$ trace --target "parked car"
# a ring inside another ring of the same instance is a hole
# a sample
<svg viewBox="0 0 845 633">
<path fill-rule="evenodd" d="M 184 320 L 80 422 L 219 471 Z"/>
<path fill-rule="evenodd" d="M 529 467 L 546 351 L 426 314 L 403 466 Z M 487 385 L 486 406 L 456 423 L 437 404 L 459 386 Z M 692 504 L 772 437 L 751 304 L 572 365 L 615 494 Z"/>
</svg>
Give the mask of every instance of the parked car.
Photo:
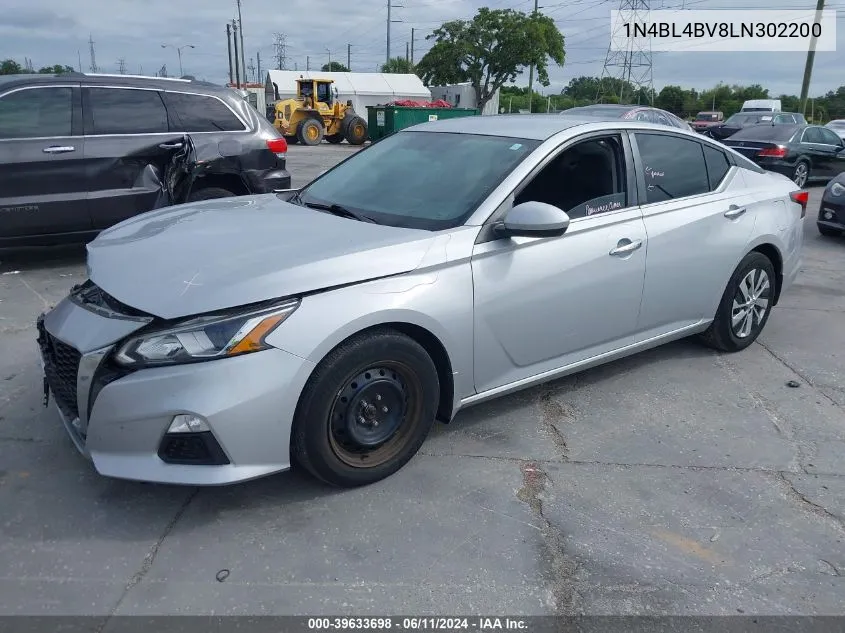
<svg viewBox="0 0 845 633">
<path fill-rule="evenodd" d="M 784 125 L 805 124 L 806 120 L 801 113 L 761 113 L 738 113 L 728 118 L 724 123 L 711 126 L 706 129 L 704 134 L 718 140 L 729 138 L 738 131 L 747 127 L 757 125 Z"/>
<path fill-rule="evenodd" d="M 724 114 L 720 111 L 704 111 L 698 113 L 691 125 L 696 132 L 703 132 L 712 126 L 720 124 L 724 119 Z"/>
<path fill-rule="evenodd" d="M 845 174 L 839 174 L 828 183 L 823 193 L 817 220 L 817 228 L 822 235 L 831 237 L 842 235 L 845 230 Z"/>
<path fill-rule="evenodd" d="M 845 139 L 845 119 L 835 119 L 826 124 L 826 126 L 837 134 L 841 138 Z"/>
<path fill-rule="evenodd" d="M 752 160 L 765 169 L 788 176 L 801 188 L 811 181 L 825 181 L 845 171 L 845 142 L 827 127 L 812 125 L 759 125 L 743 129 L 724 141 L 724 144 Z"/>
<path fill-rule="evenodd" d="M 780 112 L 782 109 L 782 105 L 781 100 L 775 99 L 757 99 L 753 100 L 748 100 L 744 102 L 741 108 L 741 112 Z"/>
<path fill-rule="evenodd" d="M 416 454 L 436 419 L 449 423 L 460 409 L 693 334 L 715 349 L 736 353 L 754 342 L 799 269 L 807 192 L 726 148 L 695 133 L 643 122 L 539 115 L 444 119 L 406 128 L 353 155 L 296 192 L 191 203 L 147 213 L 105 230 L 87 246 L 89 279 L 36 321 L 48 388 L 74 442 L 101 474 L 123 478 L 194 485 L 231 483 L 289 469 L 292 459 L 317 477 L 339 487 L 375 482 L 397 471 Z"/>
<path fill-rule="evenodd" d="M 643 121 L 691 131 L 693 129 L 690 124 L 671 113 L 661 109 L 648 106 L 615 104 L 595 104 L 587 106 L 576 107 L 561 111 L 561 115 L 581 117 L 594 117 L 606 120 L 613 120 L 617 119 Z"/>
<path fill-rule="evenodd" d="M 0 77 L 0 246 L 40 245 L 71 241 L 87 241 L 104 229 L 132 216 L 169 204 L 271 191 L 290 188 L 291 178 L 286 169 L 286 144 L 274 127 L 232 89 L 194 80 L 72 73 L 59 75 L 11 75 Z"/>
</svg>

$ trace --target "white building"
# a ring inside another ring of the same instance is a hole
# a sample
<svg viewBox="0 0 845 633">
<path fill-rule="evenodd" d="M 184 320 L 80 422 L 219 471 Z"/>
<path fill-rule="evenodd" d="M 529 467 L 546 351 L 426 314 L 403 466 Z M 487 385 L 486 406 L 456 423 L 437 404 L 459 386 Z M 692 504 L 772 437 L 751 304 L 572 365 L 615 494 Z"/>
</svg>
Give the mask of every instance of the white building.
<svg viewBox="0 0 845 633">
<path fill-rule="evenodd" d="M 367 119 L 367 106 L 383 105 L 390 102 L 400 100 L 431 101 L 431 93 L 424 85 L 418 76 L 414 74 L 364 73 L 344 72 L 291 71 L 268 70 L 265 86 L 265 104 L 270 107 L 280 100 L 295 97 L 297 89 L 296 80 L 301 77 L 308 79 L 332 79 L 340 100 L 344 102 L 351 100 L 355 112 Z"/>
<path fill-rule="evenodd" d="M 434 86 L 430 88 L 432 99 L 441 99 L 450 103 L 453 107 L 466 108 L 477 108 L 477 103 L 475 90 L 469 81 L 464 83 L 440 86 Z M 500 101 L 500 92 L 498 89 L 482 110 L 481 115 L 493 115 L 499 113 Z"/>
</svg>

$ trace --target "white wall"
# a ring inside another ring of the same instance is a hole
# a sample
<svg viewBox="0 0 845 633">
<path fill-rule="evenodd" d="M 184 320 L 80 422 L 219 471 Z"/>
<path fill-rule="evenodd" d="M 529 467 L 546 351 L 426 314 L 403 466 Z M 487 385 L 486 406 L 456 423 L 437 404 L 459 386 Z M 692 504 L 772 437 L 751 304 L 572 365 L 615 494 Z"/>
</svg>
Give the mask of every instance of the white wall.
<svg viewBox="0 0 845 633">
<path fill-rule="evenodd" d="M 461 83 L 457 84 L 430 87 L 432 99 L 442 99 L 450 103 L 455 107 L 466 108 L 477 108 L 477 102 L 474 89 L 470 83 Z M 487 103 L 481 113 L 483 115 L 493 115 L 499 113 L 500 92 L 498 89 Z"/>
</svg>

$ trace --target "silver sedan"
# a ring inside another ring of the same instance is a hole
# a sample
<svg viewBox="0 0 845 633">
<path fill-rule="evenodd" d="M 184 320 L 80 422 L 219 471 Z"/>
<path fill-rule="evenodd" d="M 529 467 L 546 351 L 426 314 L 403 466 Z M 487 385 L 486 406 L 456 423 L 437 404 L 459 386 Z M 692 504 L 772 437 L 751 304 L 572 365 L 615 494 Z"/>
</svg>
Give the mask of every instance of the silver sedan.
<svg viewBox="0 0 845 633">
<path fill-rule="evenodd" d="M 46 386 L 74 443 L 101 474 L 128 479 L 198 485 L 226 484 L 285 471 L 295 462 L 329 484 L 351 486 L 373 483 L 397 471 L 416 454 L 436 419 L 447 424 L 463 408 L 683 337 L 695 336 L 716 349 L 735 353 L 751 345 L 798 272 L 807 195 L 785 177 L 765 171 L 735 152 L 697 134 L 641 122 L 515 115 L 455 119 L 423 124 L 389 136 L 345 160 L 301 190 L 193 203 L 147 213 L 102 232 L 88 247 L 88 280 L 37 321 Z"/>
</svg>

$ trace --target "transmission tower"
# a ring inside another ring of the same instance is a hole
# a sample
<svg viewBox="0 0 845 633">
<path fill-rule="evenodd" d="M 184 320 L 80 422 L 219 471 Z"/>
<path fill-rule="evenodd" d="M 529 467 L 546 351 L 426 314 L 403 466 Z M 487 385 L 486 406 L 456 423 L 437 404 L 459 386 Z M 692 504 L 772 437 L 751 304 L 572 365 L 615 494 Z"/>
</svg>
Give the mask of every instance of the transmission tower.
<svg viewBox="0 0 845 633">
<path fill-rule="evenodd" d="M 278 70 L 286 70 L 286 35 L 282 33 L 274 33 L 274 48 L 275 52 L 274 54 L 276 65 Z"/>
<path fill-rule="evenodd" d="M 92 73 L 98 73 L 98 68 L 96 63 L 94 42 L 91 34 L 89 34 L 89 43 L 90 65 L 90 69 Z"/>
<path fill-rule="evenodd" d="M 118 71 L 121 75 L 126 73 L 126 65 L 125 58 L 120 58 L 118 61 Z"/>
<path fill-rule="evenodd" d="M 597 102 L 601 103 L 610 95 L 616 96 L 621 104 L 635 98 L 639 101 L 641 94 L 645 92 L 650 103 L 653 101 L 653 69 L 651 44 L 650 39 L 645 42 L 638 38 L 628 38 L 626 48 L 622 50 L 613 50 L 613 39 L 624 37 L 624 23 L 646 23 L 649 10 L 649 0 L 619 0 L 619 12 L 626 18 L 616 22 L 606 56 L 597 94 Z M 634 94 L 625 93 L 630 88 Z"/>
<path fill-rule="evenodd" d="M 251 78 L 252 82 L 255 82 L 255 64 L 253 59 L 251 58 L 248 65 L 247 64 L 247 68 L 249 72 L 249 77 Z"/>
</svg>

